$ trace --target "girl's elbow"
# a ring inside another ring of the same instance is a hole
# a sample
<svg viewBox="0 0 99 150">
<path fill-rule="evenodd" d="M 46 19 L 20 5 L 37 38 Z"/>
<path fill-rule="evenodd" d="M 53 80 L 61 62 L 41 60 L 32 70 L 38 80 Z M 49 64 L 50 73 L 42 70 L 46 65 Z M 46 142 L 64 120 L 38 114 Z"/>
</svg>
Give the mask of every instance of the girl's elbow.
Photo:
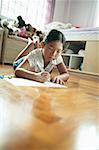
<svg viewBox="0 0 99 150">
<path fill-rule="evenodd" d="M 66 81 L 68 80 L 70 75 L 68 74 L 70 73 L 66 73 L 66 79 L 65 77 Z"/>
<path fill-rule="evenodd" d="M 67 76 L 67 80 L 68 80 L 70 75 L 69 74 L 68 72 Z"/>
<path fill-rule="evenodd" d="M 18 69 L 15 70 L 15 75 L 16 77 L 20 77 L 20 70 Z"/>
</svg>

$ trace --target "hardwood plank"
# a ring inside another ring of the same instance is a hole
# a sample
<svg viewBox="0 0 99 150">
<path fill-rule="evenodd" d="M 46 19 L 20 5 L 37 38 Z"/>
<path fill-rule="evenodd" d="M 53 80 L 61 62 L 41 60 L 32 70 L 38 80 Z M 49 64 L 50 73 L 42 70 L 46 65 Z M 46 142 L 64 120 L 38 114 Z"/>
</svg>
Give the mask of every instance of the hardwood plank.
<svg viewBox="0 0 99 150">
<path fill-rule="evenodd" d="M 99 121 L 98 117 L 99 113 L 99 87 L 98 80 L 81 78 L 81 77 L 71 75 L 69 80 L 67 84 L 67 89 L 42 88 L 26 87 L 20 87 L 14 86 L 10 84 L 4 80 L 0 80 L 0 150 L 92 150 L 99 149 L 98 143 L 96 143 L 96 139 L 99 134 L 97 130 L 99 126 Z M 13 73 L 10 67 L 8 67 L 8 73 Z M 7 70 L 7 66 L 4 66 Z M 2 69 L 3 72 L 3 67 Z"/>
</svg>

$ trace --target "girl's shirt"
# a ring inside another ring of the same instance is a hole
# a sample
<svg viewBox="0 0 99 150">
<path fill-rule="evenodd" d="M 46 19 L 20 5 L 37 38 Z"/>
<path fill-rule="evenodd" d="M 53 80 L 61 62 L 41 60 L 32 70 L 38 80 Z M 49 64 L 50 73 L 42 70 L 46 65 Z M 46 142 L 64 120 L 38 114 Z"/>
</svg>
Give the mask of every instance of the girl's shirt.
<svg viewBox="0 0 99 150">
<path fill-rule="evenodd" d="M 36 71 L 34 72 L 39 72 L 44 70 L 45 71 L 50 72 L 53 68 L 53 67 L 58 65 L 59 64 L 63 62 L 62 56 L 60 55 L 55 59 L 50 61 L 48 65 L 44 68 L 44 64 L 43 53 L 43 49 L 41 48 L 37 48 L 39 49 L 36 49 L 29 53 L 27 56 L 28 62 L 29 60 L 30 67 L 34 69 Z"/>
</svg>

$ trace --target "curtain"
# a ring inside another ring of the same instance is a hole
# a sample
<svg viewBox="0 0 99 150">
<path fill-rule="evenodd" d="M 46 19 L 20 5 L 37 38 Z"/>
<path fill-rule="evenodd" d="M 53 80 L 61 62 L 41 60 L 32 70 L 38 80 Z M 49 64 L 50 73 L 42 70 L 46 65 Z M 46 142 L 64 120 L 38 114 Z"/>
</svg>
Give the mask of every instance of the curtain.
<svg viewBox="0 0 99 150">
<path fill-rule="evenodd" d="M 14 21 L 17 17 L 18 16 L 22 16 L 22 18 L 26 21 L 24 22 L 29 23 L 34 27 L 38 28 L 43 29 L 45 24 L 52 21 L 53 17 L 55 4 L 55 0 L 1 0 L 1 7 L 0 5 L 1 11 L 0 9 L 1 13 L 1 16 L 6 17 L 10 19 L 14 19 Z"/>
<path fill-rule="evenodd" d="M 54 12 L 55 8 L 55 0 L 47 0 L 47 8 L 48 12 L 46 14 L 45 24 L 47 24 L 53 21 Z M 50 12 L 50 13 L 49 14 L 49 12 Z"/>
<path fill-rule="evenodd" d="M 47 1 L 45 0 L 28 0 L 28 5 L 26 13 L 25 20 L 29 23 L 30 21 L 32 25 L 37 28 L 41 28 L 42 29 L 45 24 L 45 18 L 47 11 Z"/>
</svg>

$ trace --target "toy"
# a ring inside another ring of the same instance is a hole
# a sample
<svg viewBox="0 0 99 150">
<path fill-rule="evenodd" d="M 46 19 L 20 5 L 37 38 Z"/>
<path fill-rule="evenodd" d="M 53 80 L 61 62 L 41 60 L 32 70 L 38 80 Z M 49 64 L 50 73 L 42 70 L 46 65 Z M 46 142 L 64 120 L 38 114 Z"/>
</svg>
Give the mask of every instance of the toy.
<svg viewBox="0 0 99 150">
<path fill-rule="evenodd" d="M 14 33 L 13 29 L 9 28 L 9 23 L 7 19 L 2 19 L 1 22 L 1 27 L 4 28 L 8 29 L 8 34 L 10 35 L 14 34 Z"/>
<path fill-rule="evenodd" d="M 22 28 L 22 27 L 26 26 L 25 22 L 22 17 L 23 16 L 19 16 L 17 17 L 18 23 L 18 28 Z"/>
</svg>

